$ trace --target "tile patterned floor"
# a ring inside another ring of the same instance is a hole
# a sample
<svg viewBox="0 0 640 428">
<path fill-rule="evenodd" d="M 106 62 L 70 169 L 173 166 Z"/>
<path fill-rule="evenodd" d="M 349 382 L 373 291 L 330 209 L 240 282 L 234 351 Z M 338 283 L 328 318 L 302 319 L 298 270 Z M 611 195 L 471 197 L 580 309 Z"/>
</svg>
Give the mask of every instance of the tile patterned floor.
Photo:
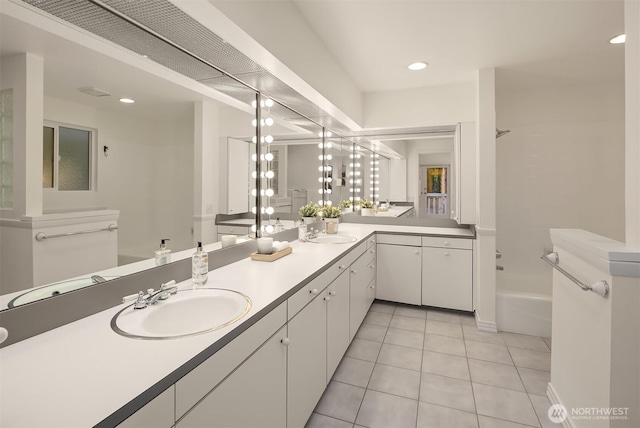
<svg viewBox="0 0 640 428">
<path fill-rule="evenodd" d="M 453 312 L 380 302 L 375 302 L 307 424 L 307 428 L 424 428 L 493 428 L 554 427 L 547 417 L 547 410 L 550 404 L 545 395 L 550 376 L 550 339 L 503 332 L 496 334 L 478 331 L 472 316 Z"/>
</svg>

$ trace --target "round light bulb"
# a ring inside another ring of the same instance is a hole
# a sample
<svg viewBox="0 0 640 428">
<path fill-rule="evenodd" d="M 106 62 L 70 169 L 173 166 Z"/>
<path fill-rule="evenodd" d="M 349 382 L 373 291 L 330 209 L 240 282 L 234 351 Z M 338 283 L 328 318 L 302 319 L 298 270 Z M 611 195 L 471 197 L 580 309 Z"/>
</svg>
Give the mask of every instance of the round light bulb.
<svg viewBox="0 0 640 428">
<path fill-rule="evenodd" d="M 427 68 L 428 64 L 429 63 L 423 62 L 416 62 L 409 65 L 408 68 L 413 71 L 417 71 L 422 70 Z"/>
<path fill-rule="evenodd" d="M 251 158 L 253 159 L 251 160 L 255 162 L 257 160 L 257 156 L 256 154 L 252 154 Z"/>
<path fill-rule="evenodd" d="M 274 122 L 273 118 L 269 117 L 265 119 L 265 123 L 267 126 L 271 126 L 275 123 Z"/>
<path fill-rule="evenodd" d="M 272 215 L 275 211 L 273 207 L 268 207 L 266 208 L 266 212 L 268 215 Z"/>
<path fill-rule="evenodd" d="M 251 227 L 251 231 L 254 232 L 256 231 L 256 225 L 252 225 Z"/>
<path fill-rule="evenodd" d="M 251 106 L 254 108 L 258 107 L 257 106 L 257 104 L 256 100 L 254 100 L 251 102 Z"/>
<path fill-rule="evenodd" d="M 257 193 L 256 189 L 252 189 L 252 196 L 256 196 L 257 194 Z"/>
<path fill-rule="evenodd" d="M 272 153 L 268 153 L 265 155 L 265 159 L 270 162 L 271 161 L 274 159 L 274 155 Z"/>
<path fill-rule="evenodd" d="M 253 119 L 251 123 L 252 123 L 252 126 L 256 127 L 257 123 L 257 120 L 255 119 Z"/>
<path fill-rule="evenodd" d="M 274 139 L 272 135 L 266 135 L 265 139 L 266 143 L 270 144 L 271 143 L 272 143 Z"/>
<path fill-rule="evenodd" d="M 268 107 L 272 107 L 274 103 L 273 100 L 269 99 L 266 99 L 265 101 L 265 105 Z"/>
<path fill-rule="evenodd" d="M 321 183 L 323 182 L 323 177 L 319 177 L 318 181 Z"/>
<path fill-rule="evenodd" d="M 266 177 L 269 178 L 273 178 L 275 175 L 276 174 L 272 171 L 267 171 L 266 173 Z"/>
<path fill-rule="evenodd" d="M 255 144 L 257 141 L 257 137 L 255 136 L 252 137 L 252 142 Z"/>
<path fill-rule="evenodd" d="M 257 173 L 258 172 L 254 171 L 252 173 L 252 178 L 255 178 L 253 179 L 257 178 Z"/>
<path fill-rule="evenodd" d="M 321 187 L 319 190 L 318 188 L 318 193 L 321 194 L 323 193 L 323 189 Z"/>
<path fill-rule="evenodd" d="M 255 214 L 257 213 L 257 208 L 254 206 L 252 209 L 252 213 Z"/>
<path fill-rule="evenodd" d="M 274 194 L 274 190 L 272 189 L 267 189 L 265 193 L 267 195 L 265 196 L 272 197 Z"/>
<path fill-rule="evenodd" d="M 267 233 L 273 233 L 274 229 L 274 226 L 272 225 L 267 225 L 265 229 Z"/>
</svg>

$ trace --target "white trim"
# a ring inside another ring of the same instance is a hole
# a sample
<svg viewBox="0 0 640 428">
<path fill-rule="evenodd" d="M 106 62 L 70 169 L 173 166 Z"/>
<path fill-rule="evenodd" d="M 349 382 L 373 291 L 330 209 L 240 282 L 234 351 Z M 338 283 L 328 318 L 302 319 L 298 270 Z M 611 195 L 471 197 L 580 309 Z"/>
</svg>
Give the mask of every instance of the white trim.
<svg viewBox="0 0 640 428">
<path fill-rule="evenodd" d="M 497 325 L 495 322 L 482 321 L 479 316 L 479 314 L 476 310 L 475 315 L 476 325 L 478 329 L 478 330 L 487 332 L 496 333 L 498 332 Z"/>
<path fill-rule="evenodd" d="M 547 390 L 546 395 L 552 405 L 557 404 L 565 406 L 564 405 L 557 392 L 550 381 L 547 386 Z M 563 428 L 576 428 L 572 421 L 570 417 L 570 413 L 568 413 L 567 417 L 561 424 Z"/>
<path fill-rule="evenodd" d="M 194 221 L 204 222 L 207 221 L 215 221 L 216 215 L 214 214 L 207 214 L 205 215 L 194 215 L 193 218 Z"/>
<path fill-rule="evenodd" d="M 475 230 L 477 235 L 482 236 L 496 236 L 496 229 L 494 228 L 485 228 L 477 226 L 475 226 Z"/>
</svg>

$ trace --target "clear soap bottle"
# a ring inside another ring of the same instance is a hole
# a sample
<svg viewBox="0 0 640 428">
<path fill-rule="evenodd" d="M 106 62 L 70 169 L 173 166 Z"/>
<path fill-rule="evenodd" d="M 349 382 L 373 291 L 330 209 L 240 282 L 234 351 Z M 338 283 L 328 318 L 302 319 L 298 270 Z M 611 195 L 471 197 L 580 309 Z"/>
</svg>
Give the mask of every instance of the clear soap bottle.
<svg viewBox="0 0 640 428">
<path fill-rule="evenodd" d="M 207 282 L 208 276 L 208 253 L 203 250 L 202 243 L 198 242 L 197 250 L 192 257 L 192 282 L 196 285 L 201 285 Z"/>
<path fill-rule="evenodd" d="M 156 266 L 159 266 L 167 264 L 171 262 L 171 250 L 167 248 L 166 242 L 171 239 L 161 239 L 161 243 L 159 249 L 155 251 L 155 262 Z"/>
</svg>

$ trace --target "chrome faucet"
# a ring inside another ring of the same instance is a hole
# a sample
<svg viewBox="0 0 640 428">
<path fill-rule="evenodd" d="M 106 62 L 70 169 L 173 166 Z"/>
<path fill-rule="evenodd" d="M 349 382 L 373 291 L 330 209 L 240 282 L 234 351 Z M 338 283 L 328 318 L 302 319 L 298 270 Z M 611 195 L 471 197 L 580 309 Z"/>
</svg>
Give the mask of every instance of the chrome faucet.
<svg viewBox="0 0 640 428">
<path fill-rule="evenodd" d="M 98 284 L 106 282 L 106 279 L 98 275 L 95 275 L 91 276 L 91 279 L 94 284 Z"/>
<path fill-rule="evenodd" d="M 308 233 L 307 238 L 308 239 L 312 239 L 317 237 L 319 232 L 317 231 L 313 228 L 310 229 L 312 230 Z"/>
<path fill-rule="evenodd" d="M 141 290 L 137 295 L 127 296 L 123 298 L 123 302 L 130 300 L 136 299 L 133 305 L 133 309 L 142 309 L 155 304 L 160 300 L 166 300 L 172 295 L 176 294 L 178 290 L 175 280 L 173 280 L 166 283 L 162 284 L 158 290 L 149 289 L 146 294 Z"/>
</svg>

